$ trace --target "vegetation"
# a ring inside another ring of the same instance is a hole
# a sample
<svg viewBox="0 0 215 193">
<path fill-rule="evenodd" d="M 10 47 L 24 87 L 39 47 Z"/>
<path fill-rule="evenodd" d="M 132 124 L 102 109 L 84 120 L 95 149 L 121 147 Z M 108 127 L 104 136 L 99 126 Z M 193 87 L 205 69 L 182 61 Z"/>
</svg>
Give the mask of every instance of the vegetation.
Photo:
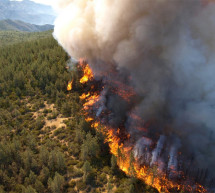
<svg viewBox="0 0 215 193">
<path fill-rule="evenodd" d="M 58 46 L 55 40 L 51 36 L 46 38 L 13 45 L 0 48 L 0 192 L 36 193 L 49 192 L 55 193 L 66 192 L 107 192 L 122 193 L 126 192 L 130 193 L 135 192 L 156 192 L 155 190 L 147 186 L 142 182 L 134 178 L 128 178 L 117 167 L 117 159 L 109 154 L 109 147 L 104 142 L 103 136 L 99 133 L 92 129 L 90 125 L 86 122 L 81 112 L 82 105 L 79 96 L 81 92 L 81 86 L 77 80 L 75 83 L 75 89 L 71 92 L 66 91 L 66 87 L 69 80 L 71 80 L 71 75 L 67 70 L 65 65 L 69 58 L 62 48 Z"/>
<path fill-rule="evenodd" d="M 35 40 L 45 38 L 50 37 L 52 31 L 38 32 L 31 33 L 27 32 L 13 31 L 0 31 L 0 47 L 4 47 L 8 45 L 12 45 L 23 42 Z"/>
</svg>

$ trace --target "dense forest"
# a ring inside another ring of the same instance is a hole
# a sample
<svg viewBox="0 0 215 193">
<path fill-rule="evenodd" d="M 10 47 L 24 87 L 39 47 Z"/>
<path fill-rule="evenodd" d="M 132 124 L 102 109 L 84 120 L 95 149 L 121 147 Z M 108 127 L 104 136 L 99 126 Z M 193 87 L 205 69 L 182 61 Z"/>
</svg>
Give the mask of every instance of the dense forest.
<svg viewBox="0 0 215 193">
<path fill-rule="evenodd" d="M 51 31 L 39 32 L 30 32 L 12 31 L 0 31 L 0 47 L 9 46 L 7 45 L 12 45 L 23 42 L 30 41 L 34 40 L 39 39 L 50 37 Z"/>
<path fill-rule="evenodd" d="M 119 170 L 117 166 L 117 158 L 110 154 L 108 145 L 104 143 L 104 138 L 99 132 L 94 130 L 86 121 L 82 113 L 82 103 L 79 98 L 82 91 L 82 87 L 78 81 L 75 81 L 75 90 L 68 92 L 66 88 L 69 81 L 73 78 L 77 80 L 79 73 L 69 72 L 66 67 L 69 57 L 65 52 L 52 37 L 51 32 L 41 33 L 36 33 L 32 34 L 30 39 L 26 38 L 27 42 L 17 43 L 16 37 L 13 46 L 11 40 L 7 46 L 5 41 L 4 46 L 0 45 L 0 193 L 8 192 L 13 193 L 37 193 L 50 192 L 55 193 L 68 192 L 72 193 L 79 192 L 106 192 L 111 193 L 158 192 L 134 177 L 126 177 L 124 173 Z M 20 35 L 13 32 L 10 33 L 16 36 Z M 5 33 L 8 36 L 10 32 Z"/>
</svg>

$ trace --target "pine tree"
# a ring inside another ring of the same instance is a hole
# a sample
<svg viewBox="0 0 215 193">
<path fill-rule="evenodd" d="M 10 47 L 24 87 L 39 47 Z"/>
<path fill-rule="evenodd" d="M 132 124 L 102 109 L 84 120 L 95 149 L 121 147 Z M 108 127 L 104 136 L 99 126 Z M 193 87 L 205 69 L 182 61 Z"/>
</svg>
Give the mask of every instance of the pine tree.
<svg viewBox="0 0 215 193">
<path fill-rule="evenodd" d="M 56 172 L 53 180 L 49 180 L 49 187 L 52 193 L 59 193 L 63 192 L 64 185 L 65 181 L 64 177 L 60 175 L 60 174 Z"/>
<path fill-rule="evenodd" d="M 128 171 L 129 171 L 129 175 L 132 177 L 135 177 L 136 175 L 136 173 L 134 165 L 135 159 L 132 151 L 131 151 L 129 159 L 130 161 Z"/>
<path fill-rule="evenodd" d="M 86 182 L 88 174 L 92 171 L 92 168 L 89 162 L 87 161 L 86 160 L 82 168 L 84 173 L 84 174 L 83 178 L 85 182 Z"/>
<path fill-rule="evenodd" d="M 112 155 L 111 160 L 111 169 L 114 173 L 116 171 L 117 167 L 117 159 L 115 155 Z"/>
</svg>

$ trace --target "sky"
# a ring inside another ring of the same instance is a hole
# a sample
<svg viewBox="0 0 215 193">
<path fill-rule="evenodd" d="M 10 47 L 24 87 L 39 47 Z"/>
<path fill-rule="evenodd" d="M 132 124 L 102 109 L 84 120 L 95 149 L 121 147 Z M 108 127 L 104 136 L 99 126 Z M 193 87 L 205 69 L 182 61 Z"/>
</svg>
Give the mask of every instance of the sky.
<svg viewBox="0 0 215 193">
<path fill-rule="evenodd" d="M 30 0 L 36 2 L 37 3 L 49 5 L 53 5 L 55 1 L 56 3 L 56 0 L 55 0 Z M 23 1 L 21 0 L 10 0 L 13 1 Z"/>
<path fill-rule="evenodd" d="M 54 2 L 56 2 L 56 0 L 33 0 L 34 2 L 48 5 L 53 5 Z"/>
<path fill-rule="evenodd" d="M 2 17 L 0 13 L 0 19 L 5 19 L 20 20 L 25 22 L 39 25 L 50 24 L 54 24 L 57 14 L 57 12 L 54 7 L 54 4 L 59 0 L 5 0 L 7 1 L 16 2 L 20 2 L 20 7 L 19 5 L 15 6 L 12 6 L 13 4 L 10 5 L 13 7 L 10 9 L 14 10 L 13 14 L 12 15 L 9 11 L 9 14 L 6 14 L 7 10 L 5 10 L 5 15 L 4 12 Z M 24 3 L 28 1 L 31 2 L 33 2 L 32 7 L 27 7 L 32 4 Z M 23 12 L 22 13 L 18 11 L 20 11 L 20 8 Z M 39 4 L 34 4 L 34 2 L 37 3 Z M 24 10 L 25 8 L 26 12 L 22 10 Z M 21 5 L 25 5 L 24 7 Z M 1 3 L 2 0 L 0 0 Z"/>
</svg>

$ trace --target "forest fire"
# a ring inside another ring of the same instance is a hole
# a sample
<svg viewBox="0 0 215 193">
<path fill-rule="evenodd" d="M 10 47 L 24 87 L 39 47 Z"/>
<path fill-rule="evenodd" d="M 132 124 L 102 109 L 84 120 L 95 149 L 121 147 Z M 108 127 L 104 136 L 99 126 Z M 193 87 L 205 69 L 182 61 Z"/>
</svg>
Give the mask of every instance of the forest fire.
<svg viewBox="0 0 215 193">
<path fill-rule="evenodd" d="M 67 86 L 67 91 L 71 91 L 72 89 L 72 87 L 73 81 L 70 81 Z"/>
<path fill-rule="evenodd" d="M 89 97 L 90 95 L 90 93 L 85 94 L 84 92 L 80 97 L 81 100 L 83 100 Z"/>
<path fill-rule="evenodd" d="M 96 86 L 93 84 L 102 84 L 95 81 L 92 71 L 87 63 L 84 63 L 83 61 L 78 64 L 83 70 L 83 77 L 80 78 L 80 82 L 83 84 L 90 84 L 87 88 L 88 90 L 80 96 L 80 100 L 84 101 L 84 113 L 86 117 L 86 121 L 91 123 L 91 126 L 100 132 L 105 136 L 105 142 L 110 146 L 110 151 L 117 159 L 117 163 L 120 169 L 124 172 L 129 176 L 137 177 L 142 180 L 147 184 L 155 188 L 160 192 L 192 192 L 203 193 L 208 191 L 204 187 L 184 176 L 183 172 L 179 172 L 175 171 L 174 164 L 171 164 L 173 158 L 169 157 L 168 165 L 170 165 L 168 170 L 163 169 L 159 166 L 166 164 L 162 160 L 156 159 L 154 163 L 148 164 L 144 156 L 148 156 L 148 154 L 151 154 L 151 160 L 153 160 L 153 151 L 150 153 L 148 149 L 152 148 L 152 144 L 159 144 L 161 140 L 157 142 L 153 142 L 152 139 L 148 138 L 144 136 L 140 139 L 140 143 L 141 147 L 138 146 L 138 142 L 135 146 L 132 142 L 131 144 L 132 139 L 129 132 L 125 130 L 125 126 L 119 125 L 119 127 L 115 127 L 110 124 L 106 121 L 106 117 L 110 113 L 104 109 L 102 102 L 104 99 L 104 95 L 105 86 L 101 85 L 101 91 L 95 90 Z M 125 101 L 130 102 L 135 95 L 134 91 L 128 87 L 126 88 L 122 83 L 118 83 L 114 82 L 114 89 L 110 89 L 110 86 L 108 86 L 111 91 Z M 132 113 L 128 116 L 133 121 L 137 123 L 137 130 L 141 130 L 141 132 L 147 133 L 147 127 L 144 127 L 142 118 Z M 141 148 L 144 148 L 145 154 L 141 152 Z M 120 86 L 116 92 L 116 85 Z M 127 90 L 122 90 L 125 88 Z M 143 127 L 142 129 L 139 128 Z"/>
<path fill-rule="evenodd" d="M 87 101 L 84 105 L 84 109 L 87 110 L 95 104 L 99 99 L 99 95 L 95 94 L 96 95 L 93 95 L 87 98 Z"/>
<path fill-rule="evenodd" d="M 84 62 L 80 62 L 80 66 L 84 68 L 83 71 L 84 75 L 83 76 L 80 80 L 80 83 L 84 84 L 85 83 L 92 79 L 93 77 L 93 73 L 91 69 L 88 64 L 86 64 L 85 65 L 84 60 L 80 60 Z"/>
<path fill-rule="evenodd" d="M 75 1 L 71 0 L 65 1 L 59 5 L 61 13 L 55 23 L 54 36 L 71 57 L 71 64 L 75 64 L 77 58 L 86 57 L 88 62 L 81 60 L 77 68 L 80 78 L 75 78 L 75 83 L 79 84 L 84 94 L 80 98 L 84 104 L 84 113 L 90 124 L 99 130 L 103 130 L 112 153 L 117 157 L 119 167 L 131 176 L 130 162 L 132 162 L 133 173 L 148 184 L 156 188 L 161 192 L 196 192 L 215 191 L 215 131 L 214 127 L 215 123 L 214 115 L 215 111 L 215 80 L 214 76 L 215 68 L 214 62 L 215 58 L 214 52 L 215 38 L 214 34 L 215 28 L 215 0 L 154 0 L 150 1 L 130 0 L 113 0 L 109 3 L 105 0 L 98 1 L 94 0 Z"/>
</svg>

